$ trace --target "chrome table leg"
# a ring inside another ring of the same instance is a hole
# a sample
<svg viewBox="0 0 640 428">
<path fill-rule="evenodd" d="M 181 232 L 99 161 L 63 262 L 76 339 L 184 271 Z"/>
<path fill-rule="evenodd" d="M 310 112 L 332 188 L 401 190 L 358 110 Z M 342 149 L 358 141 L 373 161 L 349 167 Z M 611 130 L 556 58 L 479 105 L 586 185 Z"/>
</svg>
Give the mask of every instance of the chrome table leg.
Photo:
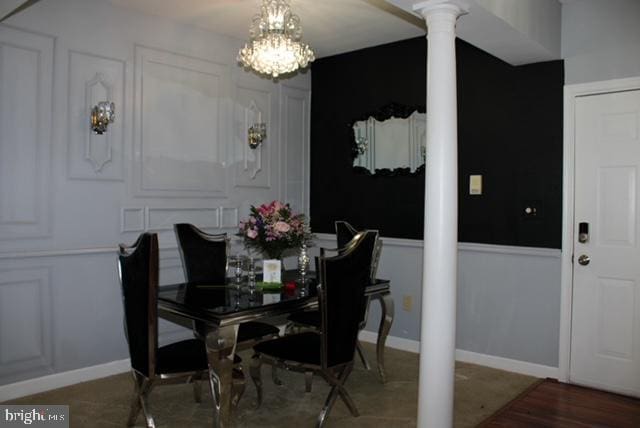
<svg viewBox="0 0 640 428">
<path fill-rule="evenodd" d="M 209 367 L 209 381 L 213 399 L 213 425 L 217 428 L 228 427 L 230 423 L 232 387 L 233 381 L 233 367 L 238 325 L 220 327 L 209 332 L 206 337 L 206 344 Z"/>
<path fill-rule="evenodd" d="M 382 310 L 376 347 L 377 355 L 377 363 L 378 369 L 382 382 L 386 383 L 386 376 L 384 368 L 384 351 L 386 340 L 393 322 L 394 314 L 394 304 L 393 299 L 390 293 L 387 293 L 376 297 L 380 300 Z"/>
</svg>

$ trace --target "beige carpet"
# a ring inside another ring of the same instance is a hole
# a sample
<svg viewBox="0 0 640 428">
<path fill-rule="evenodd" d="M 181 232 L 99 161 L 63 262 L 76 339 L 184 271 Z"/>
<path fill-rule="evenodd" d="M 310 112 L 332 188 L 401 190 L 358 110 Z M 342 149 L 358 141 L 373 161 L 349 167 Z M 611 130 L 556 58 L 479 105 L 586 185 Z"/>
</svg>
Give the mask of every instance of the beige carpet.
<svg viewBox="0 0 640 428">
<path fill-rule="evenodd" d="M 337 401 L 327 423 L 328 427 L 416 427 L 419 355 L 387 348 L 386 353 L 388 380 L 383 386 L 375 370 L 366 372 L 358 362 L 346 385 L 362 415 L 353 419 L 341 399 Z M 245 394 L 234 416 L 234 427 L 313 427 L 329 389 L 321 378 L 314 378 L 312 393 L 304 393 L 304 377 L 297 373 L 280 372 L 284 385 L 278 387 L 270 381 L 270 368 L 263 367 L 265 393 L 263 405 L 259 409 L 255 408 L 255 388 L 249 379 Z M 133 386 L 131 375 L 126 373 L 14 400 L 5 404 L 70 404 L 71 427 L 112 427 L 125 425 Z M 473 427 L 502 407 L 536 381 L 535 378 L 460 362 L 456 367 L 455 390 L 455 427 Z M 212 425 L 210 397 L 207 386 L 203 384 L 203 401 L 199 404 L 194 402 L 191 385 L 168 385 L 155 388 L 151 395 L 151 406 L 156 424 L 160 427 L 208 427 Z M 364 343 L 365 351 L 371 363 L 375 363 L 374 346 Z M 145 426 L 140 415 L 136 426 Z M 246 362 L 250 354 L 241 354 Z"/>
</svg>

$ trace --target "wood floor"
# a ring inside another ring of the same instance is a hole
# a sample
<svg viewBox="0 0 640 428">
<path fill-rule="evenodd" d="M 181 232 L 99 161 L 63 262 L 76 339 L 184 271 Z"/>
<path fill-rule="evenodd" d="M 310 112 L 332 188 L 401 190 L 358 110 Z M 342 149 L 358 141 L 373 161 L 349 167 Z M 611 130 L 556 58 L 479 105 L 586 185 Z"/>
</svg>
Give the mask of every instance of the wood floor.
<svg viewBox="0 0 640 428">
<path fill-rule="evenodd" d="M 534 385 L 490 418 L 481 424 L 481 428 L 508 427 L 512 428 L 543 427 L 557 427 L 561 428 L 586 427 L 636 428 L 640 427 L 640 400 L 587 388 L 560 383 L 554 380 L 544 380 Z"/>
</svg>

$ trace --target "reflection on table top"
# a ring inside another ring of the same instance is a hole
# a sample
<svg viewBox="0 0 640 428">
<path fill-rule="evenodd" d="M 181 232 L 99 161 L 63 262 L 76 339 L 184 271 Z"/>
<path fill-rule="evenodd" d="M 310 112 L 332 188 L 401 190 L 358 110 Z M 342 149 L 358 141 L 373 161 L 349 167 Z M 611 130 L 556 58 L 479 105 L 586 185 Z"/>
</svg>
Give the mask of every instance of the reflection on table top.
<svg viewBox="0 0 640 428">
<path fill-rule="evenodd" d="M 283 280 L 284 284 L 294 281 L 296 287 L 285 287 L 275 290 L 250 289 L 246 283 L 235 284 L 231 278 L 227 284 L 182 283 L 164 286 L 160 287 L 158 298 L 159 309 L 190 318 L 200 320 L 218 325 L 233 324 L 266 316 L 274 316 L 317 306 L 316 290 L 317 282 L 312 272 L 306 279 L 306 288 L 299 280 L 299 274 L 295 271 L 288 271 L 283 273 Z M 390 288 L 389 281 L 377 279 L 366 290 L 366 295 L 372 295 L 388 293 Z"/>
</svg>

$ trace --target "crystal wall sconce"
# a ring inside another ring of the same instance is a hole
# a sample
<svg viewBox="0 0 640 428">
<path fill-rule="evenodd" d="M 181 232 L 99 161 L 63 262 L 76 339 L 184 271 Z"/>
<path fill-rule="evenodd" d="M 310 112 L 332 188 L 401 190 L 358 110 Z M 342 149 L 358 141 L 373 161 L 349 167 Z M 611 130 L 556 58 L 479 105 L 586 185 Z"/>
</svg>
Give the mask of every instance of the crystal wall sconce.
<svg viewBox="0 0 640 428">
<path fill-rule="evenodd" d="M 115 106 L 113 102 L 103 101 L 93 107 L 91 111 L 91 119 L 90 117 L 91 127 L 92 131 L 101 136 L 107 129 L 108 125 L 114 122 L 115 118 Z"/>
<path fill-rule="evenodd" d="M 266 132 L 266 123 L 262 122 L 258 122 L 251 126 L 248 130 L 248 144 L 251 149 L 257 149 L 266 138 L 267 137 Z"/>
</svg>

